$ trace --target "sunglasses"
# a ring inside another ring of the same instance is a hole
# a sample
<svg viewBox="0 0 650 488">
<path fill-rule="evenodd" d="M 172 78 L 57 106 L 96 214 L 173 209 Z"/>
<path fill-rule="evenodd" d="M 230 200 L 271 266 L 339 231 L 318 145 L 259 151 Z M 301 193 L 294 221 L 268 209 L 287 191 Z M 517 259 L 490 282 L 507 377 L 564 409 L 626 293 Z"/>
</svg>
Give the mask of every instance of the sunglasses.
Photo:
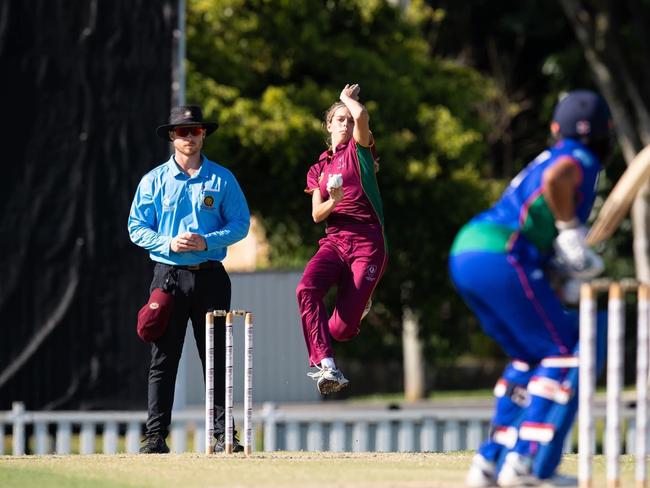
<svg viewBox="0 0 650 488">
<path fill-rule="evenodd" d="M 174 130 L 175 135 L 179 137 L 186 137 L 190 134 L 193 136 L 198 136 L 202 135 L 203 131 L 203 127 L 199 126 L 192 126 L 190 127 L 176 127 Z"/>
</svg>

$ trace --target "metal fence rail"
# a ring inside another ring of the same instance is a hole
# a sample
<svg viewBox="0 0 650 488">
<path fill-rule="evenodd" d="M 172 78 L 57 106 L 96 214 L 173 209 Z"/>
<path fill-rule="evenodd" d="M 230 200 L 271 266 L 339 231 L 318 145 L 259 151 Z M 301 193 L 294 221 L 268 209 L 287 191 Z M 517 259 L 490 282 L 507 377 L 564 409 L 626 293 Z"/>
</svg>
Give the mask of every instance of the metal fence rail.
<svg viewBox="0 0 650 488">
<path fill-rule="evenodd" d="M 476 449 L 487 434 L 489 427 L 490 412 L 462 409 L 411 410 L 389 410 L 337 409 L 324 412 L 320 410 L 302 411 L 284 411 L 276 409 L 271 405 L 265 405 L 263 412 L 265 450 L 352 451 L 410 452 L 421 451 L 435 452 Z"/>
<path fill-rule="evenodd" d="M 453 408 L 385 410 L 356 408 L 316 409 L 311 407 L 286 409 L 267 403 L 253 414 L 253 428 L 260 436 L 253 435 L 253 450 L 256 437 L 263 440 L 263 451 L 284 450 L 327 451 L 436 452 L 477 449 L 481 441 L 487 437 L 491 409 Z M 102 453 L 111 454 L 119 452 L 137 453 L 147 412 L 117 411 L 26 411 L 23 403 L 15 402 L 11 411 L 0 412 L 0 454 L 69 454 L 74 451 L 83 454 Z M 174 411 L 169 440 L 172 452 L 205 452 L 204 413 L 201 409 L 192 410 Z M 633 452 L 635 428 L 634 409 L 626 408 L 623 412 L 625 431 L 625 452 Z M 243 420 L 243 411 L 235 408 L 235 421 L 239 426 Z M 564 452 L 574 452 L 571 436 L 568 437 Z M 603 421 L 604 409 L 596 409 L 596 418 Z M 5 453 L 5 442 L 11 436 L 11 451 Z"/>
</svg>

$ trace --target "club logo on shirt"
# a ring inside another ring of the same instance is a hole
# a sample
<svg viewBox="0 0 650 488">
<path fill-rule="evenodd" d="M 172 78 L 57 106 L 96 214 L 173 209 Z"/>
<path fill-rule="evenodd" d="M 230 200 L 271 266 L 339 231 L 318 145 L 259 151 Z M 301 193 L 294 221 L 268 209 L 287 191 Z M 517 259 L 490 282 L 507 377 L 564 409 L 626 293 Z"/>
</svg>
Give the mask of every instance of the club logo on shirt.
<svg viewBox="0 0 650 488">
<path fill-rule="evenodd" d="M 375 265 L 371 265 L 367 268 L 365 278 L 368 281 L 375 281 L 377 278 L 377 266 Z"/>
<path fill-rule="evenodd" d="M 212 196 L 206 195 L 203 200 L 203 204 L 205 207 L 212 208 L 214 205 L 214 199 Z"/>
<path fill-rule="evenodd" d="M 591 129 L 589 120 L 579 120 L 576 124 L 576 130 L 579 135 L 585 135 L 589 134 Z"/>
<path fill-rule="evenodd" d="M 153 302 L 149 305 L 150 309 L 155 310 L 159 308 L 159 303 L 155 302 Z"/>
</svg>

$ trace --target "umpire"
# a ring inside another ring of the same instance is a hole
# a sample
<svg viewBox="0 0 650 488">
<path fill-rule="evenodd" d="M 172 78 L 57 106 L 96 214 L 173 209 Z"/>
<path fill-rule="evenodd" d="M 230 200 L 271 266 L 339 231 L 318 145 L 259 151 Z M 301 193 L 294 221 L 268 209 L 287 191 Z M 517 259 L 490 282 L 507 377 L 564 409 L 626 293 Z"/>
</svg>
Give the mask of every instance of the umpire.
<svg viewBox="0 0 650 488">
<path fill-rule="evenodd" d="M 248 234 L 250 215 L 244 195 L 235 177 L 229 170 L 205 157 L 201 152 L 205 138 L 217 129 L 218 123 L 203 121 L 202 110 L 197 106 L 172 107 L 168 123 L 157 128 L 156 132 L 159 137 L 172 142 L 174 151 L 169 160 L 147 173 L 139 183 L 131 208 L 128 223 L 129 234 L 133 243 L 147 250 L 155 264 L 151 292 L 173 282 L 173 306 L 167 327 L 163 334 L 151 342 L 151 360 L 148 379 L 148 418 L 141 453 L 168 453 L 169 449 L 165 441 L 171 420 L 175 381 L 188 321 L 190 318 L 201 362 L 205 372 L 205 312 L 211 309 L 230 309 L 231 282 L 221 262 L 226 257 L 226 247 L 242 239 Z M 224 450 L 224 374 L 222 361 L 215 361 L 215 451 Z M 224 334 L 216 334 L 215 339 L 215 357 L 225 355 Z M 235 451 L 243 450 L 236 439 Z"/>
</svg>

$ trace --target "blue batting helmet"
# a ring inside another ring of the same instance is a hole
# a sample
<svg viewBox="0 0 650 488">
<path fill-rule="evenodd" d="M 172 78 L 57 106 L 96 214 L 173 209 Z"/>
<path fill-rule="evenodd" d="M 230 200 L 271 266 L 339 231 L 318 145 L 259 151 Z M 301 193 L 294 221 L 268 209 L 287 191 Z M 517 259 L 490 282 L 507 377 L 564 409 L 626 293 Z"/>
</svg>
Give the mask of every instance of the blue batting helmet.
<svg viewBox="0 0 650 488">
<path fill-rule="evenodd" d="M 603 97 L 591 90 L 576 90 L 568 93 L 557 105 L 554 111 L 551 127 L 553 134 L 562 138 L 573 138 L 588 142 L 608 137 L 612 127 L 612 120 L 609 108 Z"/>
</svg>

